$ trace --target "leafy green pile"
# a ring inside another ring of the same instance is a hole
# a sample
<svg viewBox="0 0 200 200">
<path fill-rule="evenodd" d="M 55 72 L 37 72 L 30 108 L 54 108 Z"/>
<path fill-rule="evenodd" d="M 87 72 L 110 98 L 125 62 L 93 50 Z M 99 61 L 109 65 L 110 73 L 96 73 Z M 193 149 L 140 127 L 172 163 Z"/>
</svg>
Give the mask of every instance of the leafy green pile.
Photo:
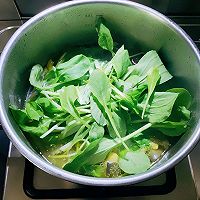
<svg viewBox="0 0 200 200">
<path fill-rule="evenodd" d="M 148 52 L 141 58 L 137 64 L 133 64 L 128 51 L 122 45 L 119 49 L 114 43 L 109 29 L 102 22 L 97 26 L 98 40 L 99 47 L 76 47 L 72 48 L 62 56 L 55 65 L 51 59 L 45 68 L 38 64 L 32 67 L 29 80 L 33 87 L 31 95 L 28 98 L 23 109 L 18 108 L 12 104 L 10 108 L 15 119 L 21 128 L 36 146 L 45 147 L 48 149 L 53 148 L 53 152 L 49 156 L 56 160 L 62 159 L 62 168 L 72 172 L 100 177 L 114 177 L 129 174 L 134 174 L 141 173 L 149 169 L 152 163 L 149 151 L 162 146 L 159 142 L 154 142 L 150 139 L 157 133 L 165 138 L 179 136 L 186 131 L 190 117 L 190 113 L 189 109 L 191 102 L 191 97 L 188 91 L 183 88 L 173 88 L 166 91 L 160 91 L 160 85 L 170 80 L 172 76 L 167 70 L 158 55 L 154 50 Z M 161 150 L 161 154 L 167 149 L 169 145 Z"/>
</svg>

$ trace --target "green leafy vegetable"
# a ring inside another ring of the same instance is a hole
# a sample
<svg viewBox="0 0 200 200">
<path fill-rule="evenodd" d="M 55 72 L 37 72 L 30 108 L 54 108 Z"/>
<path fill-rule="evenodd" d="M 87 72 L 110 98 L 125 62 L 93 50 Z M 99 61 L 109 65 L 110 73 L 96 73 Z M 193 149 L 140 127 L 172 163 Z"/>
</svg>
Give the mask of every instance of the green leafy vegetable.
<svg viewBox="0 0 200 200">
<path fill-rule="evenodd" d="M 71 120 L 67 123 L 65 129 L 64 127 L 64 131 L 63 129 L 58 136 L 58 140 L 59 139 L 61 140 L 68 137 L 73 134 L 77 133 L 77 131 L 79 131 L 81 127 L 82 126 L 80 122 L 78 121 L 73 120 L 73 118 L 71 118 Z"/>
<path fill-rule="evenodd" d="M 49 115 L 49 114 L 52 115 L 56 113 L 60 113 L 61 111 L 58 106 L 57 108 L 50 100 L 51 99 L 49 99 L 45 97 L 39 97 L 35 102 L 39 105 L 46 114 Z"/>
<path fill-rule="evenodd" d="M 60 92 L 60 100 L 62 108 L 72 115 L 73 117 L 78 118 L 79 116 L 79 114 L 77 110 L 74 105 L 75 100 L 79 97 L 77 95 L 77 91 L 75 87 L 76 86 L 71 85 L 67 87 L 64 87 Z"/>
<path fill-rule="evenodd" d="M 111 85 L 108 78 L 102 71 L 98 70 L 97 70 L 93 72 L 90 77 L 89 82 L 90 87 L 91 91 L 93 94 L 95 96 L 105 109 L 105 111 L 110 121 L 112 127 L 115 132 L 115 133 L 117 137 L 121 138 L 120 134 L 117 128 L 114 120 L 112 114 L 108 108 L 106 104 L 110 99 L 111 87 Z M 123 145 L 124 145 L 127 150 L 128 148 L 124 142 L 123 141 Z"/>
<path fill-rule="evenodd" d="M 28 117 L 26 112 L 25 110 L 16 108 L 16 106 L 12 105 L 9 106 L 9 107 L 13 116 L 15 120 L 19 125 L 27 123 L 29 121 L 29 117 Z"/>
<path fill-rule="evenodd" d="M 158 55 L 156 51 L 152 50 L 148 52 L 139 60 L 139 61 L 137 64 L 132 66 L 128 68 L 128 71 L 124 78 L 125 79 L 131 75 L 135 76 L 136 82 L 137 83 L 138 83 L 145 79 L 147 76 L 151 68 L 157 67 L 159 69 L 160 79 L 160 84 L 161 84 L 171 79 L 172 78 L 171 74 L 167 71 L 164 65 Z"/>
<path fill-rule="evenodd" d="M 151 164 L 150 165 L 150 160 L 147 155 L 143 152 L 135 151 L 137 152 L 127 152 L 123 157 L 119 159 L 119 165 L 122 170 L 128 174 L 138 174 L 144 172 L 149 168 Z"/>
<path fill-rule="evenodd" d="M 96 164 L 102 162 L 106 157 L 111 150 L 119 145 L 119 143 L 118 143 L 114 140 L 113 139 L 103 138 L 100 142 L 97 149 L 93 152 L 93 156 L 92 154 L 90 161 L 88 158 L 87 164 Z"/>
<path fill-rule="evenodd" d="M 122 46 L 116 53 L 114 57 L 113 57 L 111 61 L 115 70 L 117 74 L 118 79 L 119 78 L 123 76 L 127 71 L 128 67 L 132 64 L 131 63 L 128 52 L 127 50 L 124 50 L 124 46 Z"/>
<path fill-rule="evenodd" d="M 107 122 L 104 116 L 102 111 L 100 109 L 97 104 L 94 100 L 94 97 L 91 96 L 90 98 L 91 114 L 92 116 L 99 125 L 104 126 L 108 123 Z"/>
<path fill-rule="evenodd" d="M 26 112 L 30 119 L 37 120 L 37 122 L 40 118 L 44 116 L 42 109 L 36 104 L 38 103 L 33 102 L 30 102 L 26 103 Z"/>
<path fill-rule="evenodd" d="M 88 176 L 105 177 L 119 177 L 134 174 L 142 173 L 149 169 L 156 161 L 160 159 L 170 146 L 169 142 L 174 137 L 180 136 L 188 130 L 191 114 L 190 107 L 192 103 L 192 98 L 189 92 L 183 88 L 172 88 L 163 92 L 164 85 L 168 88 L 166 82 L 173 77 L 167 70 L 156 51 L 152 50 L 148 52 L 139 60 L 137 64 L 131 62 L 132 57 L 137 55 L 129 56 L 129 51 L 125 49 L 123 44 L 120 48 L 118 43 L 114 43 L 109 29 L 105 26 L 103 18 L 99 18 L 97 26 L 98 42 L 96 45 L 79 46 L 69 47 L 63 55 L 57 60 L 49 60 L 46 66 L 34 65 L 30 73 L 29 79 L 31 87 L 28 91 L 26 102 L 19 101 L 15 96 L 14 101 L 22 107 L 12 105 L 8 106 L 16 122 L 34 147 L 47 159 L 52 163 L 68 171 Z M 152 159 L 152 154 L 156 152 L 160 155 L 156 159 Z M 162 83 L 163 87 L 156 87 Z"/>
<path fill-rule="evenodd" d="M 126 130 L 126 125 L 125 116 L 124 118 L 123 113 L 120 113 L 120 115 L 115 112 L 112 112 L 112 116 L 113 120 L 116 125 L 116 127 L 121 137 L 125 136 L 126 134 L 127 128 Z M 111 124 L 108 124 L 108 128 L 109 134 L 112 138 L 116 138 L 116 134 Z"/>
<path fill-rule="evenodd" d="M 93 72 L 90 77 L 89 82 L 90 89 L 92 93 L 98 100 L 103 106 L 110 100 L 111 87 L 110 82 L 108 78 L 103 71 L 102 71 L 98 69 L 94 71 Z"/>
<path fill-rule="evenodd" d="M 147 124 L 137 130 L 122 138 L 112 139 L 105 138 L 105 137 L 101 140 L 97 149 L 93 154 L 90 160 L 88 160 L 88 164 L 94 164 L 102 162 L 110 152 L 111 151 L 118 146 L 120 146 L 122 143 L 122 141 L 125 142 L 129 140 L 138 134 L 147 129 L 152 126 L 151 125 L 150 123 L 148 124 Z"/>
<path fill-rule="evenodd" d="M 190 94 L 186 89 L 182 88 L 174 88 L 167 90 L 167 92 L 171 92 L 179 94 L 178 95 L 178 97 L 177 98 L 174 106 L 177 107 L 181 106 L 185 106 L 185 108 L 189 108 L 190 107 L 192 102 L 192 98 Z"/>
<path fill-rule="evenodd" d="M 57 69 L 57 71 L 60 81 L 67 82 L 81 78 L 84 74 L 88 71 L 91 64 L 90 59 L 83 55 L 78 55 L 72 58 L 68 61 L 64 63 L 59 64 L 56 69 Z"/>
<path fill-rule="evenodd" d="M 42 66 L 38 64 L 38 65 L 33 66 L 33 67 L 30 74 L 29 81 L 31 85 L 37 88 L 38 88 L 42 89 L 43 83 L 42 75 L 43 73 L 43 68 Z"/>
<path fill-rule="evenodd" d="M 160 78 L 159 71 L 157 67 L 153 68 L 151 72 L 147 75 L 147 79 L 148 91 L 147 97 L 142 113 L 142 119 L 144 116 L 144 114 L 148 103 L 150 98 L 153 93 L 153 92 L 155 89 L 157 83 Z"/>
<path fill-rule="evenodd" d="M 90 101 L 90 91 L 91 93 L 89 86 L 90 85 L 82 85 L 84 86 L 79 86 L 78 89 L 78 100 L 80 104 L 80 105 L 84 105 L 89 103 Z"/>
<path fill-rule="evenodd" d="M 96 123 L 97 122 L 94 122 L 91 127 L 90 131 L 89 132 L 89 139 L 90 141 L 94 141 L 103 137 L 104 135 L 104 128 Z"/>
<path fill-rule="evenodd" d="M 65 165 L 63 169 L 67 170 L 68 171 L 74 172 L 78 172 L 78 171 L 88 160 L 93 153 L 94 152 L 95 152 L 98 147 L 98 145 L 100 141 L 100 139 L 96 140 L 90 143 L 89 146 L 87 146 L 85 150 L 81 153 L 71 162 L 66 165 Z M 85 159 L 86 158 L 88 159 Z"/>
<path fill-rule="evenodd" d="M 20 126 L 22 129 L 24 131 L 30 134 L 33 134 L 39 136 L 43 135 L 43 133 L 47 132 L 49 129 L 50 124 L 52 121 L 52 119 L 48 118 L 44 118 L 42 119 L 38 122 L 37 123 L 33 123 L 29 125 L 24 124 L 20 124 Z"/>
<path fill-rule="evenodd" d="M 146 118 L 150 121 L 149 122 L 153 123 L 165 121 L 170 115 L 172 111 L 172 109 L 177 97 L 178 97 L 178 94 L 169 92 L 155 92 L 152 98 L 153 98 L 152 100 L 149 104 L 146 110 L 146 112 L 144 116 Z M 141 105 L 143 109 L 147 98 L 147 96 L 146 95 Z"/>
<path fill-rule="evenodd" d="M 189 120 L 191 115 L 191 113 L 188 109 L 187 110 L 185 106 L 179 106 L 178 111 L 180 111 L 183 115 L 186 120 Z"/>
<path fill-rule="evenodd" d="M 165 121 L 163 122 L 154 124 L 154 126 L 152 127 L 154 127 L 166 135 L 171 136 L 179 136 L 185 132 L 187 128 L 188 122 L 186 121 L 175 122 L 171 121 Z"/>
<path fill-rule="evenodd" d="M 98 39 L 98 43 L 100 47 L 111 52 L 113 55 L 113 40 L 111 34 L 109 30 L 104 24 L 100 23 L 101 24 L 97 25 Z"/>
</svg>

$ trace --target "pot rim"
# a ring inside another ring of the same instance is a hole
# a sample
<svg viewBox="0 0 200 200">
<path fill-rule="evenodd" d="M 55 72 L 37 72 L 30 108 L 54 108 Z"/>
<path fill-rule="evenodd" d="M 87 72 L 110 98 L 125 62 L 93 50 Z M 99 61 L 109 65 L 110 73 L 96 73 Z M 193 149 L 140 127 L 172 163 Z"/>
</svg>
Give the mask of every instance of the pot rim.
<svg viewBox="0 0 200 200">
<path fill-rule="evenodd" d="M 193 51 L 197 58 L 200 64 L 200 55 L 198 49 L 190 37 L 186 34 L 184 30 L 167 17 L 155 10 L 146 6 L 134 2 L 123 0 L 74 0 L 76 1 L 67 2 L 56 5 L 45 10 L 35 16 L 22 25 L 13 35 L 6 45 L 1 55 L 0 62 L 0 111 L 1 109 L 0 115 L 1 123 L 7 135 L 12 142 L 17 148 L 22 155 L 35 165 L 46 172 L 68 181 L 86 185 L 107 186 L 115 186 L 133 184 L 141 182 L 159 175 L 164 172 L 173 167 L 185 157 L 194 147 L 197 143 L 200 138 L 200 120 L 194 131 L 193 135 L 189 139 L 186 143 L 176 154 L 176 155 L 169 159 L 162 165 L 158 168 L 150 169 L 144 173 L 136 175 L 130 175 L 125 177 L 117 178 L 102 178 L 90 177 L 77 174 L 66 171 L 53 165 L 40 156 L 31 149 L 20 139 L 15 130 L 12 126 L 6 113 L 6 110 L 4 106 L 2 86 L 3 74 L 5 66 L 5 62 L 8 58 L 13 46 L 15 45 L 21 36 L 22 32 L 26 31 L 34 25 L 34 24 L 48 15 L 58 11 L 64 9 L 74 6 L 85 4 L 104 3 L 121 5 L 131 7 L 135 7 L 140 10 L 150 13 L 159 19 L 164 21 L 169 27 L 175 31 L 185 39 L 190 47 Z"/>
</svg>

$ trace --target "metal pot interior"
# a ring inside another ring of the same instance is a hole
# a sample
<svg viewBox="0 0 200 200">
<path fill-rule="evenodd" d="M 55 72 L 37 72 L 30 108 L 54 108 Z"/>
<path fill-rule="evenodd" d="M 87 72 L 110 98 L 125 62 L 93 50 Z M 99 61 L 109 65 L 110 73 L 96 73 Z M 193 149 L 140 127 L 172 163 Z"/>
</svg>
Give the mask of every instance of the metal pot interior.
<svg viewBox="0 0 200 200">
<path fill-rule="evenodd" d="M 198 53 L 190 39 L 186 38 L 185 33 L 170 21 L 163 16 L 149 8 L 137 4 L 124 1 L 88 1 L 84 2 L 76 1 L 77 2 L 65 3 L 49 9 L 33 18 L 20 28 L 14 35 L 7 45 L 2 55 L 1 64 L 0 82 L 1 98 L 1 119 L 5 129 L 9 137 L 14 143 L 21 153 L 39 167 L 48 172 L 64 179 L 84 184 L 107 185 L 119 185 L 139 182 L 157 175 L 171 167 L 183 158 L 193 148 L 199 137 L 199 125 L 200 107 L 198 103 L 200 96 L 200 59 Z M 43 65 L 47 62 L 49 58 L 55 58 L 71 46 L 82 45 L 97 44 L 97 34 L 95 30 L 95 24 L 98 16 L 103 16 L 106 20 L 107 25 L 111 30 L 114 40 L 125 44 L 126 48 L 130 49 L 132 53 L 145 52 L 153 49 L 157 51 L 166 66 L 170 72 L 175 77 L 171 86 L 176 87 L 184 87 L 190 91 L 193 97 L 191 128 L 180 139 L 166 154 L 161 161 L 148 171 L 140 175 L 108 180 L 81 176 L 66 172 L 53 166 L 43 159 L 31 146 L 20 130 L 10 113 L 8 107 L 10 103 L 22 106 L 24 102 L 29 85 L 28 78 L 32 65 L 39 63 Z"/>
</svg>

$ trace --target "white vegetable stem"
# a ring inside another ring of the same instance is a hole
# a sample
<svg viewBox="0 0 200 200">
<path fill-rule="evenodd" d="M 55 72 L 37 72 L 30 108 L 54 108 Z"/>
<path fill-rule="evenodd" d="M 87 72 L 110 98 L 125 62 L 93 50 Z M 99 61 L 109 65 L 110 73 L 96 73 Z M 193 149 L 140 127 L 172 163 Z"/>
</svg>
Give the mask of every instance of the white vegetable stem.
<svg viewBox="0 0 200 200">
<path fill-rule="evenodd" d="M 123 98 L 126 98 L 126 95 L 114 86 L 112 85 L 111 87 L 113 91 L 116 91 L 114 92 Z"/>
<path fill-rule="evenodd" d="M 53 131 L 58 128 L 58 127 L 62 122 L 63 121 L 60 122 L 56 124 L 46 132 L 42 135 L 39 137 L 42 138 L 42 139 L 48 135 Z"/>
<path fill-rule="evenodd" d="M 123 143 L 124 142 L 132 138 L 136 135 L 147 129 L 151 127 L 152 125 L 153 124 L 149 123 L 143 126 L 137 130 L 122 138 Z M 120 144 L 120 139 L 119 142 Z"/>
<path fill-rule="evenodd" d="M 46 91 L 41 91 L 42 94 L 45 94 L 53 96 L 58 96 L 59 98 L 59 93 L 58 92 Z"/>
<path fill-rule="evenodd" d="M 90 113 L 92 112 L 88 109 L 80 108 L 81 109 L 76 109 L 80 112 L 86 113 Z"/>
<path fill-rule="evenodd" d="M 47 93 L 43 92 L 43 93 L 46 97 L 48 100 L 49 98 L 49 100 L 57 109 L 61 110 L 63 108 L 61 106 L 51 99 L 51 98 Z M 42 93 L 42 92 L 41 91 L 41 93 Z"/>
<path fill-rule="evenodd" d="M 91 119 L 90 119 L 84 123 L 76 133 L 74 137 L 75 140 L 85 128 L 87 124 L 88 125 L 91 121 Z"/>
</svg>

